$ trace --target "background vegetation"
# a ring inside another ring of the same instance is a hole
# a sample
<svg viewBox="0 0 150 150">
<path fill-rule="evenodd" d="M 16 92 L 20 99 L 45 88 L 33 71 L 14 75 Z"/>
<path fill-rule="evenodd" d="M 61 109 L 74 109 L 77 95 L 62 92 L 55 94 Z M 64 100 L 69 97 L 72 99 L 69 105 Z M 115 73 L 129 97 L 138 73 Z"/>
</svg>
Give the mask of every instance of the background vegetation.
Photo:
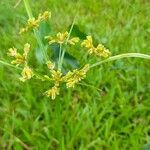
<svg viewBox="0 0 150 150">
<path fill-rule="evenodd" d="M 146 60 L 129 58 L 106 64 L 89 71 L 87 77 L 82 83 L 92 85 L 90 86 L 79 85 L 73 89 L 69 90 L 64 88 L 60 95 L 53 101 L 47 98 L 43 97 L 42 93 L 48 87 L 48 83 L 44 84 L 36 80 L 32 80 L 22 84 L 18 79 L 20 72 L 12 68 L 6 66 L 0 65 L 0 149 L 11 149 L 20 150 L 24 149 L 47 150 L 53 150 L 57 149 L 68 150 L 130 150 L 137 150 L 150 143 L 150 61 Z M 78 4 L 76 0 L 31 0 L 30 2 L 33 13 L 36 17 L 41 11 L 50 10 L 52 13 L 52 18 L 49 27 L 49 33 L 55 33 L 68 30 L 71 24 L 75 15 L 80 13 L 76 19 L 74 33 L 81 36 L 92 35 L 96 42 L 102 42 L 105 46 L 109 48 L 113 55 L 128 52 L 138 52 L 150 54 L 150 0 L 144 0 L 81 0 Z M 0 0 L 0 60 L 4 60 L 10 62 L 6 54 L 8 48 L 13 46 L 22 48 L 24 43 L 28 42 L 32 44 L 32 50 L 31 61 L 32 65 L 42 70 L 42 64 L 35 61 L 35 56 L 38 56 L 38 51 L 35 50 L 37 46 L 32 34 L 28 34 L 21 36 L 17 33 L 27 19 L 27 15 L 22 1 L 16 8 L 16 0 Z M 89 63 L 89 57 L 85 56 L 83 50 L 76 48 L 68 51 L 69 55 L 74 55 L 76 59 L 81 65 L 88 61 Z M 43 27 L 41 32 L 45 32 L 48 27 Z"/>
</svg>

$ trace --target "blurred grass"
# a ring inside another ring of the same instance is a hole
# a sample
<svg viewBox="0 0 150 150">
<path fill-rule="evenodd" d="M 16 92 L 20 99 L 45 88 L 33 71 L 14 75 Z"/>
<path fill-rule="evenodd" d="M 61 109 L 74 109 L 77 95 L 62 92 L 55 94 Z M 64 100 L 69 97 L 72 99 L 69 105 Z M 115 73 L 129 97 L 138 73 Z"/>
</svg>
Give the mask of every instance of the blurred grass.
<svg viewBox="0 0 150 150">
<path fill-rule="evenodd" d="M 42 84 L 36 80 L 32 80 L 22 84 L 18 79 L 20 72 L 12 68 L 0 65 L 0 149 L 14 149 L 18 150 L 31 148 L 40 150 L 44 149 L 81 150 L 129 150 L 127 149 L 135 150 L 139 149 L 145 144 L 150 144 L 150 138 L 150 62 L 146 60 L 130 58 L 106 64 L 90 71 L 87 76 L 84 82 L 94 86 L 88 87 L 81 85 L 72 90 L 64 89 L 59 96 L 54 102 L 42 96 L 42 92 L 49 86 L 46 84 Z M 150 54 L 150 4 L 149 0 L 133 0 L 129 1 L 125 0 L 80 0 L 79 5 L 79 14 L 76 23 L 82 32 L 86 34 L 92 34 L 97 42 L 102 42 L 110 49 L 113 55 L 128 52 L 138 52 Z M 7 49 L 13 46 L 21 48 L 25 42 L 32 43 L 34 49 L 36 46 L 33 36 L 26 35 L 21 38 L 18 34 L 19 28 L 24 24 L 27 19 L 27 15 L 22 2 L 15 8 L 16 0 L 0 0 L 0 59 L 10 61 L 6 55 Z M 31 0 L 31 6 L 34 14 L 36 15 L 40 12 L 46 10 L 52 10 L 51 30 L 54 33 L 67 30 L 77 12 L 77 0 L 45 0 L 41 1 Z M 84 56 L 84 51 L 80 49 L 69 50 L 69 53 L 73 54 L 82 64 L 89 60 L 88 56 Z M 35 62 L 33 57 L 33 65 L 37 66 Z M 34 57 L 34 51 L 31 56 Z M 100 91 L 96 90 L 98 87 Z"/>
</svg>

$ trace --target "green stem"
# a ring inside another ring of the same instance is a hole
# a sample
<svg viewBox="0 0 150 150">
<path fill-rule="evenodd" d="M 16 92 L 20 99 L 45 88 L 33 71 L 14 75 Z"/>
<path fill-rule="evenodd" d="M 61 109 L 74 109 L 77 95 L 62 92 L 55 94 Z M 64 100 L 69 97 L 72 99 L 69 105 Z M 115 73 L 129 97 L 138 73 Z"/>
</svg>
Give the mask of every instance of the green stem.
<svg viewBox="0 0 150 150">
<path fill-rule="evenodd" d="M 7 66 L 15 68 L 19 70 L 23 70 L 22 69 L 18 67 L 8 63 L 1 60 L 0 59 L 0 63 Z"/>
<path fill-rule="evenodd" d="M 124 58 L 128 58 L 132 57 L 137 58 L 150 59 L 150 55 L 138 53 L 124 53 L 126 54 L 122 54 L 110 57 L 109 58 L 96 63 L 90 66 L 90 68 L 93 68 L 98 66 L 104 63 L 116 60 Z"/>
<path fill-rule="evenodd" d="M 71 34 L 72 31 L 75 23 L 75 18 L 76 20 L 77 14 L 74 18 L 73 22 L 69 31 L 69 34 L 67 38 L 65 44 L 65 48 L 67 46 L 69 38 L 70 38 Z M 61 56 L 60 61 L 60 68 L 62 68 L 62 65 L 64 57 L 66 50 L 64 49 Z"/>
<path fill-rule="evenodd" d="M 30 17 L 28 18 L 33 18 L 32 12 L 29 4 L 28 0 L 23 0 L 24 2 L 25 7 L 28 15 Z"/>
<path fill-rule="evenodd" d="M 69 31 L 69 34 L 66 41 L 65 46 L 67 46 L 69 38 L 70 38 L 71 34 L 72 31 L 75 23 L 75 21 L 78 15 L 80 7 L 80 1 L 78 1 L 76 6 L 77 10 L 76 14 L 72 23 L 71 27 Z M 66 50 L 64 49 L 62 53 L 62 54 L 60 62 L 60 68 L 62 68 L 62 65 L 65 54 Z"/>
<path fill-rule="evenodd" d="M 40 48 L 42 51 L 45 61 L 47 62 L 48 60 L 47 52 L 45 51 L 47 51 L 43 43 L 38 30 L 36 29 L 34 29 L 34 33 Z M 24 2 L 25 7 L 28 15 L 29 19 L 33 18 L 32 12 L 29 4 L 28 0 L 23 0 Z"/>
<path fill-rule="evenodd" d="M 61 60 L 62 48 L 62 44 L 60 44 L 59 55 L 58 66 L 58 70 L 62 71 L 61 70 L 60 62 Z"/>
<path fill-rule="evenodd" d="M 39 31 L 35 29 L 34 32 L 35 35 L 40 48 L 42 51 L 45 61 L 47 62 L 49 59 L 46 52 L 47 51 L 40 37 L 40 35 Z"/>
</svg>

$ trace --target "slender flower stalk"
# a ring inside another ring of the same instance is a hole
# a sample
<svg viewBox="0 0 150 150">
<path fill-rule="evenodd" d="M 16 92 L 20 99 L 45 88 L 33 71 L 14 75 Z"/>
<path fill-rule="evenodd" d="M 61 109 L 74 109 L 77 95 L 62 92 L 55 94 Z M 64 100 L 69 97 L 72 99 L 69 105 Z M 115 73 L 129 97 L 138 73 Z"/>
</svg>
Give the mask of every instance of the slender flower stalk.
<svg viewBox="0 0 150 150">
<path fill-rule="evenodd" d="M 10 67 L 14 68 L 18 70 L 22 70 L 23 69 L 19 67 L 6 62 L 7 61 L 4 61 L 0 60 L 0 64 Z"/>
<path fill-rule="evenodd" d="M 58 70 L 62 71 L 61 70 L 61 65 L 60 67 L 61 63 L 60 65 L 61 61 L 60 63 L 61 59 L 62 49 L 62 44 L 60 44 L 59 56 L 58 63 Z"/>
<path fill-rule="evenodd" d="M 41 38 L 40 37 L 39 31 L 36 29 L 34 29 L 34 33 L 40 48 L 42 51 L 45 61 L 46 62 L 49 60 L 47 54 L 47 50 L 45 46 L 44 47 L 44 43 L 43 43 Z M 33 19 L 33 17 L 32 12 L 30 7 L 29 2 L 28 0 L 23 0 L 24 2 L 25 7 L 28 15 L 29 19 Z"/>
<path fill-rule="evenodd" d="M 77 7 L 77 11 L 73 21 L 71 27 L 69 31 L 69 34 L 65 44 L 65 46 L 67 46 L 69 38 L 70 38 L 74 25 L 79 12 L 80 6 L 80 4 L 78 0 Z M 60 64 L 60 68 L 62 68 L 63 61 L 66 51 L 65 49 L 64 49 L 61 56 Z"/>
<path fill-rule="evenodd" d="M 126 54 L 122 54 L 110 57 L 104 60 L 98 62 L 91 65 L 90 64 L 90 69 L 94 68 L 95 67 L 99 66 L 105 63 L 113 61 L 124 58 L 131 58 L 131 57 L 135 58 L 150 59 L 150 55 L 138 53 L 124 53 Z"/>
<path fill-rule="evenodd" d="M 65 45 L 65 47 L 68 43 L 68 41 L 71 35 L 75 22 L 77 15 L 76 15 L 74 19 L 70 29 L 69 32 Z M 66 50 L 64 49 L 61 56 L 60 63 L 60 68 L 62 68 L 63 61 Z"/>
</svg>

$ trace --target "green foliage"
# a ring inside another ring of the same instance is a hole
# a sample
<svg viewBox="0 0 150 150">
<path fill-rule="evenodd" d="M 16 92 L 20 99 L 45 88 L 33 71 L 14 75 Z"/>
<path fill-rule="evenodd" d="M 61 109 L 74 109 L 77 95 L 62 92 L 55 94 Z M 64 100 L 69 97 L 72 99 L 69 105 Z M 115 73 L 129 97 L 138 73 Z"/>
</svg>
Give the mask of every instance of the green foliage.
<svg viewBox="0 0 150 150">
<path fill-rule="evenodd" d="M 42 85 L 36 79 L 22 84 L 18 79 L 20 71 L 14 69 L 9 67 L 0 65 L 0 149 L 14 149 L 19 150 L 23 149 L 52 150 L 58 149 L 65 150 L 119 150 L 133 150 L 149 148 L 150 138 L 150 119 L 149 115 L 150 111 L 150 64 L 148 60 L 135 59 L 129 58 L 130 59 L 119 60 L 115 62 L 110 62 L 90 71 L 87 75 L 87 78 L 77 87 L 71 90 L 62 89 L 61 94 L 55 101 L 50 101 L 41 94 L 49 86 L 48 82 Z M 134 0 L 130 1 L 122 0 L 101 1 L 97 0 L 81 0 L 79 3 L 80 7 L 75 27 L 73 31 L 75 35 L 80 35 L 84 36 L 89 34 L 93 35 L 96 41 L 100 41 L 106 45 L 111 50 L 112 54 L 119 54 L 125 52 L 133 52 L 150 53 L 149 40 L 150 14 L 149 1 Z M 0 3 L 0 12 L 4 15 L 0 15 L 0 59 L 8 60 L 6 53 L 7 49 L 13 45 L 21 47 L 26 42 L 31 42 L 36 49 L 37 46 L 33 38 L 26 35 L 22 38 L 17 34 L 21 25 L 27 19 L 25 10 L 22 2 L 15 8 L 16 1 L 1 0 Z M 42 38 L 46 32 L 57 32 L 61 30 L 66 30 L 71 23 L 77 12 L 76 1 L 71 1 L 65 0 L 61 1 L 53 0 L 45 0 L 41 2 L 34 0 L 31 4 L 34 14 L 38 14 L 42 10 L 48 9 L 53 12 L 52 27 L 47 30 L 47 26 L 41 28 L 41 33 Z M 85 62 L 89 59 L 87 55 L 83 51 L 77 47 L 72 50 L 67 50 L 70 64 L 70 55 L 75 56 L 76 60 L 73 66 L 81 59 L 81 64 Z M 37 65 L 33 57 L 32 66 Z M 43 67 L 39 65 L 39 69 L 42 73 Z M 92 62 L 98 61 L 93 58 Z M 33 51 L 31 58 L 35 55 Z"/>
</svg>

